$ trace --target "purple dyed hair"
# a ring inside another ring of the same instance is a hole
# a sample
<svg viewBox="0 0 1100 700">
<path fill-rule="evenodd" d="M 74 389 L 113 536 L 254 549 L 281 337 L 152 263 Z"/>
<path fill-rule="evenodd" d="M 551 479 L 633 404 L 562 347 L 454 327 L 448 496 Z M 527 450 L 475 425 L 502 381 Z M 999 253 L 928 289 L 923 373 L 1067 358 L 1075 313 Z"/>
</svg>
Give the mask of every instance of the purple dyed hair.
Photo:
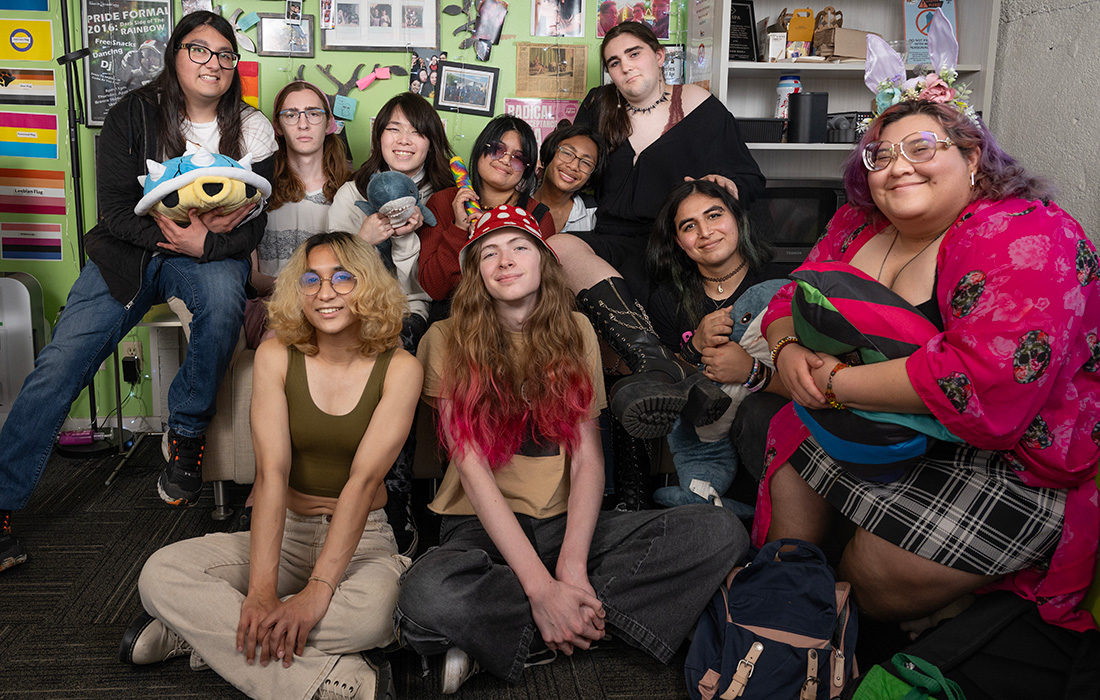
<svg viewBox="0 0 1100 700">
<path fill-rule="evenodd" d="M 866 145 L 879 139 L 885 126 L 909 116 L 926 115 L 937 120 L 965 158 L 976 149 L 980 150 L 976 182 L 972 192 L 972 199 L 985 199 L 996 201 L 1014 197 L 1049 200 L 1054 192 L 1046 181 L 1029 173 L 1011 156 L 1000 148 L 992 134 L 983 122 L 976 124 L 952 105 L 916 100 L 898 103 L 884 111 L 872 124 L 846 161 L 844 168 L 844 182 L 849 205 L 877 216 L 882 216 L 872 197 L 868 182 L 868 173 L 862 161 L 862 152 Z"/>
</svg>

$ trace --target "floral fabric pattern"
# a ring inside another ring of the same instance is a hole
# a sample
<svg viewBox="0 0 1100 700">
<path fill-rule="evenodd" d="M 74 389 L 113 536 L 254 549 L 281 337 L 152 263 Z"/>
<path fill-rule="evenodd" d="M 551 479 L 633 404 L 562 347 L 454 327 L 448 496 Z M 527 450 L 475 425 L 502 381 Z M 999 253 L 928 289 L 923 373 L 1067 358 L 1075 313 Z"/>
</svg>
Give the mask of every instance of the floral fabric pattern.
<svg viewBox="0 0 1100 700">
<path fill-rule="evenodd" d="M 952 432 L 978 448 L 1001 451 L 1019 470 L 1025 484 L 1068 489 L 1063 536 L 1047 571 L 1026 570 L 1010 575 L 996 585 L 1038 602 L 1045 620 L 1076 630 L 1095 627 L 1090 615 L 1074 609 L 1091 583 L 1100 533 L 1100 501 L 1094 481 L 1100 449 L 1100 358 L 1097 339 L 1100 320 L 1100 264 L 1095 250 L 1077 222 L 1056 205 L 1014 199 L 971 203 L 946 233 L 937 258 L 937 300 L 946 328 L 906 360 L 910 381 L 930 411 Z M 882 219 L 869 225 L 866 215 L 846 206 L 833 217 L 827 233 L 810 254 L 807 261 L 848 260 L 889 223 Z M 769 477 L 807 436 L 789 406 L 773 419 L 768 445 L 777 452 L 761 485 L 761 499 L 753 535 L 757 544 L 765 538 L 771 514 L 767 491 Z M 763 321 L 765 328 L 775 319 L 791 315 L 792 285 L 788 285 L 774 299 Z"/>
</svg>

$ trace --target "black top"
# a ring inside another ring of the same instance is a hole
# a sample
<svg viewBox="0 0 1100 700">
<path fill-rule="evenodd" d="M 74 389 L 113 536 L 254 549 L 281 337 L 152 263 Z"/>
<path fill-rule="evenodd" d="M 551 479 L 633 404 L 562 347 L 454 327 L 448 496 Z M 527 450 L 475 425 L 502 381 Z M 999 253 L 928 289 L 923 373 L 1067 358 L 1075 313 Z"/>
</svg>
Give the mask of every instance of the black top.
<svg viewBox="0 0 1100 700">
<path fill-rule="evenodd" d="M 737 184 L 741 200 L 749 204 L 763 192 L 765 180 L 742 138 L 735 118 L 713 95 L 706 100 L 639 154 L 636 163 L 634 150 L 628 140 L 611 153 L 596 188 L 598 205 L 596 233 L 632 236 L 648 236 L 662 204 L 673 189 L 684 182 L 685 175 L 696 178 L 711 174 L 726 176 Z M 580 107 L 574 122 L 597 128 L 595 98 L 598 90 L 616 89 L 612 85 L 591 89 Z"/>
<path fill-rule="evenodd" d="M 679 350 L 684 332 L 696 331 L 696 325 L 691 323 L 673 282 L 669 281 L 658 286 L 651 295 L 648 309 L 653 326 L 662 343 L 675 351 Z M 703 316 L 718 309 L 731 307 L 746 290 L 759 283 L 774 279 L 785 279 L 791 266 L 768 264 L 757 274 L 749 273 L 729 296 L 720 301 L 708 299 Z"/>
<path fill-rule="evenodd" d="M 134 208 L 143 195 L 143 188 L 136 178 L 147 173 L 146 160 L 159 161 L 155 114 L 160 107 L 131 92 L 108 112 L 98 143 L 96 168 L 98 223 L 85 236 L 88 257 L 95 262 L 113 297 L 123 304 L 130 302 L 140 289 L 143 271 L 154 253 L 171 254 L 156 244 L 166 241 L 152 216 L 134 214 Z M 197 261 L 204 262 L 229 258 L 246 259 L 262 238 L 266 227 L 266 212 L 262 213 L 225 234 L 207 235 L 203 254 Z M 252 165 L 253 171 L 269 180 L 273 179 L 273 156 Z"/>
</svg>

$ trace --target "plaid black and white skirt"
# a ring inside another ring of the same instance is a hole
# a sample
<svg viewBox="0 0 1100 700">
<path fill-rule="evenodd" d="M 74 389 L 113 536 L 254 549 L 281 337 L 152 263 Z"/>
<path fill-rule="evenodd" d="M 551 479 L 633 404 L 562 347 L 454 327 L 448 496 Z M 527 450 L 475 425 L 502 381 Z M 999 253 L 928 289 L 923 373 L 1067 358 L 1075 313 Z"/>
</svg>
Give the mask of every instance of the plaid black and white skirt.
<svg viewBox="0 0 1100 700">
<path fill-rule="evenodd" d="M 937 443 L 924 458 L 893 483 L 879 483 L 862 480 L 838 465 L 811 437 L 790 458 L 791 465 L 813 489 L 858 526 L 914 554 L 955 569 L 985 575 L 996 575 L 1047 564 L 1061 537 L 1066 496 L 1066 490 L 1027 486 L 999 453 L 963 445 Z"/>
</svg>

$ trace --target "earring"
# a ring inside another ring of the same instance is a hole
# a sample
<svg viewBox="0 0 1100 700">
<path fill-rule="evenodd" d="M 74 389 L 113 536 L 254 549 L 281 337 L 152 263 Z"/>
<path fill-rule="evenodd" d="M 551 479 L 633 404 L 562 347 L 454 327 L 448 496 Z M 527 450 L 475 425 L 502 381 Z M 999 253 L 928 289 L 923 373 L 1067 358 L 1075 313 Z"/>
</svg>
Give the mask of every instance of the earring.
<svg viewBox="0 0 1100 700">
<path fill-rule="evenodd" d="M 971 188 L 975 187 L 976 183 L 975 173 L 971 171 L 970 176 Z"/>
</svg>

